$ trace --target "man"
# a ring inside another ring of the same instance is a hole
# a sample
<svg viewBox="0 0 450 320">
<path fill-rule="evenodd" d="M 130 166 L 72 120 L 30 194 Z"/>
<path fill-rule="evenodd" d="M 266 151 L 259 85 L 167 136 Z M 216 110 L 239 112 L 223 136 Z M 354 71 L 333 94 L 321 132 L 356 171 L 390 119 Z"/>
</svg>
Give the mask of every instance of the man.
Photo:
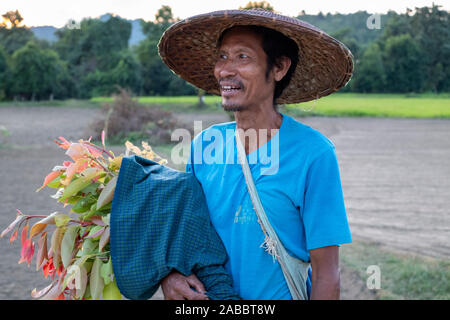
<svg viewBox="0 0 450 320">
<path fill-rule="evenodd" d="M 235 160 L 237 138 L 244 146 L 258 193 L 270 223 L 289 254 L 305 262 L 312 262 L 310 299 L 339 299 L 339 245 L 351 241 L 343 199 L 337 162 L 333 144 L 320 133 L 277 111 L 276 103 L 292 103 L 314 99 L 332 93 L 347 83 L 352 71 L 351 53 L 342 44 L 317 29 L 298 20 L 262 11 L 220 11 L 187 19 L 169 28 L 160 43 L 160 53 L 165 63 L 186 80 L 207 91 L 221 94 L 223 109 L 234 112 L 236 121 L 210 127 L 197 136 L 192 143 L 190 160 L 185 171 L 192 172 L 200 183 L 206 198 L 212 223 L 223 243 L 229 258 L 225 266 L 233 279 L 233 287 L 243 299 L 293 299 L 279 262 L 261 247 L 263 243 L 267 244 L 249 195 L 240 164 Z M 162 281 L 162 288 L 166 299 L 205 299 L 204 287 L 195 275 L 186 276 L 173 272 Z M 269 153 L 276 156 L 269 159 L 272 164 L 266 166 Z M 238 132 L 235 138 L 230 132 Z"/>
</svg>

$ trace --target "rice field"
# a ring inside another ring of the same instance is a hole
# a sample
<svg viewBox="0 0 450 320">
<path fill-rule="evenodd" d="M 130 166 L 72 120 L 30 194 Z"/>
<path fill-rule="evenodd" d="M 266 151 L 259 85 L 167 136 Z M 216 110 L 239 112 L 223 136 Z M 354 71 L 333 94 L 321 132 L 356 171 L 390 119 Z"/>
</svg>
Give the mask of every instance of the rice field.
<svg viewBox="0 0 450 320">
<path fill-rule="evenodd" d="M 415 118 L 450 118 L 450 93 L 438 94 L 367 94 L 345 93 L 338 93 L 313 101 L 297 104 L 283 106 L 281 111 L 297 116 L 342 116 L 359 117 L 363 116 L 374 117 Z M 138 101 L 143 104 L 150 105 L 158 105 L 165 109 L 184 112 L 199 112 L 198 97 L 194 96 L 179 96 L 175 97 L 153 96 L 147 96 L 143 97 L 138 97 Z M 220 97 L 214 96 L 205 96 L 204 101 L 206 105 L 202 109 L 203 112 L 216 112 L 221 110 L 220 101 Z M 99 103 L 109 102 L 113 99 L 109 97 L 98 97 L 90 100 L 90 102 Z"/>
</svg>

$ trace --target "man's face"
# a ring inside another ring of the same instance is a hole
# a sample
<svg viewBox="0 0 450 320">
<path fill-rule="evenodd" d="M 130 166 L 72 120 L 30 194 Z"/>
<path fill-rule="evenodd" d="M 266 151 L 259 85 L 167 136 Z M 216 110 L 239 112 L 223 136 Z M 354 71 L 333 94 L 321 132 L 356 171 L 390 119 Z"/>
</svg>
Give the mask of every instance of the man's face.
<svg viewBox="0 0 450 320">
<path fill-rule="evenodd" d="M 241 27 L 234 28 L 225 34 L 219 49 L 219 55 L 215 67 L 214 73 L 215 77 L 219 83 L 222 99 L 222 105 L 225 110 L 230 111 L 238 111 L 251 109 L 255 106 L 260 106 L 264 103 L 272 103 L 275 84 L 275 82 L 272 72 L 266 78 L 267 57 L 262 47 L 262 37 L 250 30 Z"/>
</svg>

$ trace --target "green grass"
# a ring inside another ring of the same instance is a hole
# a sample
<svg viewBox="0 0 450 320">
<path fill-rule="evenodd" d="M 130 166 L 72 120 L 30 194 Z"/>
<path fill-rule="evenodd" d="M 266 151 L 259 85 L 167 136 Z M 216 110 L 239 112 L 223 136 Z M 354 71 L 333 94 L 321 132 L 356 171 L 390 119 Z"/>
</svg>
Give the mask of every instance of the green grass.
<svg viewBox="0 0 450 320">
<path fill-rule="evenodd" d="M 4 101 L 0 102 L 0 107 L 37 107 L 41 106 L 62 107 L 85 108 L 97 108 L 102 104 L 92 99 L 91 100 L 73 99 L 68 99 L 66 100 L 55 100 L 49 101 L 51 100 L 35 101 Z"/>
<path fill-rule="evenodd" d="M 174 112 L 222 112 L 222 108 L 220 102 L 221 98 L 217 96 L 205 96 L 204 103 L 206 104 L 202 107 L 198 106 L 198 96 L 176 96 L 172 97 L 158 96 L 144 96 L 137 98 L 138 102 L 142 104 L 147 106 L 154 105 L 159 106 L 161 109 Z M 109 103 L 113 101 L 112 97 L 96 97 L 91 99 L 92 102 L 97 103 Z"/>
<path fill-rule="evenodd" d="M 427 93 L 423 94 L 367 94 L 345 93 L 336 93 L 318 100 L 282 107 L 282 112 L 295 116 L 320 116 L 379 117 L 418 118 L 450 118 L 450 93 L 436 94 Z M 198 96 L 180 96 L 174 97 L 152 96 L 137 97 L 139 102 L 146 106 L 155 105 L 165 110 L 175 112 L 206 113 L 223 112 L 220 104 L 221 98 L 216 96 L 205 96 L 205 107 L 198 107 Z M 112 101 L 112 97 L 97 97 L 89 100 L 82 100 L 70 99 L 62 101 L 57 100 L 51 101 L 27 102 L 1 102 L 0 106 L 47 106 L 70 107 L 90 107 L 94 108 Z"/>
<path fill-rule="evenodd" d="M 441 260 L 397 253 L 386 250 L 377 245 L 363 242 L 356 241 L 351 244 L 342 246 L 340 251 L 341 263 L 347 267 L 358 272 L 358 273 L 365 283 L 369 275 L 366 272 L 368 266 L 373 265 L 379 266 L 381 274 L 381 289 L 376 291 L 379 299 L 409 299 L 413 300 L 442 299 L 446 300 L 450 299 L 450 260 Z"/>
<path fill-rule="evenodd" d="M 363 116 L 374 117 L 424 118 L 450 118 L 450 93 L 440 94 L 367 94 L 345 93 L 337 93 L 317 100 L 303 103 L 284 106 L 282 110 L 287 113 L 294 116 L 342 116 L 359 117 Z M 206 96 L 205 99 L 206 106 L 202 109 L 195 107 L 198 101 L 197 96 L 183 96 L 179 97 L 139 97 L 138 101 L 143 104 L 150 105 L 159 105 L 161 108 L 175 112 L 217 112 L 221 111 L 220 102 L 220 97 L 214 96 Z M 111 98 L 100 97 L 91 99 L 91 101 L 98 102 L 111 102 Z"/>
<path fill-rule="evenodd" d="M 306 116 L 310 115 L 329 116 L 345 116 L 358 117 L 363 116 L 380 117 L 419 118 L 450 118 L 450 94 L 442 94 L 438 95 L 426 94 L 415 95 L 385 94 L 364 94 L 342 93 L 340 94 L 334 94 L 317 100 L 299 104 L 286 106 L 286 112 L 295 116 Z"/>
</svg>

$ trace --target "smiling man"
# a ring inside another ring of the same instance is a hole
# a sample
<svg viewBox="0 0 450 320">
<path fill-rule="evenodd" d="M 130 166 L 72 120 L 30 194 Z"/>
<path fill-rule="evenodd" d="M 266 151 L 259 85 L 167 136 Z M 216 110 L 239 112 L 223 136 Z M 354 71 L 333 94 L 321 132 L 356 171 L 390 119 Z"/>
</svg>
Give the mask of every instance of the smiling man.
<svg viewBox="0 0 450 320">
<path fill-rule="evenodd" d="M 221 95 L 223 109 L 234 112 L 235 121 L 212 126 L 201 133 L 192 141 L 190 158 L 186 171 L 193 173 L 202 186 L 210 213 L 211 222 L 223 243 L 229 258 L 225 266 L 233 279 L 233 287 L 243 299 L 339 299 L 339 245 L 351 242 L 334 145 L 319 132 L 278 111 L 277 103 L 294 103 L 316 99 L 336 91 L 349 80 L 353 68 L 351 54 L 346 47 L 320 30 L 299 20 L 259 10 L 214 12 L 186 19 L 170 27 L 160 41 L 160 54 L 166 64 L 184 79 L 209 92 Z M 187 276 L 174 272 L 163 280 L 162 287 L 166 299 L 205 299 L 204 287 L 194 274 Z M 275 238 L 267 236 L 266 227 L 261 223 L 260 212 L 249 193 L 241 164 L 235 159 L 241 144 L 250 163 L 250 171 L 270 229 L 276 234 Z M 224 155 L 220 162 L 213 163 L 201 161 L 203 154 L 198 152 L 213 143 L 216 152 Z M 298 262 L 300 274 L 294 275 L 286 271 L 284 258 L 278 249 L 279 245 Z M 267 153 L 277 153 L 277 171 L 266 170 Z M 292 276 L 299 279 L 296 287 L 292 285 Z M 236 135 L 227 135 L 232 130 Z M 214 140 L 206 137 L 216 136 Z"/>
</svg>

